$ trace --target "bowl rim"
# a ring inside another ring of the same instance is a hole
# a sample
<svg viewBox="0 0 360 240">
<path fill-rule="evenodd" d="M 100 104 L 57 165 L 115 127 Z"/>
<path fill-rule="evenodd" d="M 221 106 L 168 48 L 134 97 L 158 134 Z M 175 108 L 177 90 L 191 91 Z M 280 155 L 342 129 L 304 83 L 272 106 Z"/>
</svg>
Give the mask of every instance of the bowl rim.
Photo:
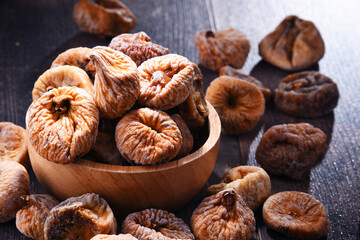
<svg viewBox="0 0 360 240">
<path fill-rule="evenodd" d="M 188 164 L 194 161 L 208 152 L 214 147 L 220 138 L 221 132 L 221 124 L 220 119 L 216 111 L 212 105 L 207 101 L 206 102 L 209 110 L 208 123 L 209 131 L 209 135 L 207 139 L 203 145 L 198 149 L 194 152 L 186 156 L 176 160 L 164 163 L 158 165 L 138 166 L 129 166 L 113 165 L 104 163 L 100 163 L 81 158 L 77 159 L 74 163 L 66 164 L 68 166 L 75 165 L 79 167 L 82 167 L 99 171 L 119 173 L 130 173 L 134 174 L 139 173 L 147 173 L 165 171 L 173 168 L 177 168 L 184 165 Z M 40 156 L 32 146 L 28 135 L 28 143 L 29 147 L 33 148 L 34 152 L 41 158 L 47 161 L 49 161 Z M 28 129 L 27 124 L 28 114 L 27 110 L 26 117 L 26 129 Z M 49 162 L 54 164 L 61 165 L 50 161 Z M 30 104 L 29 110 L 31 106 Z"/>
</svg>

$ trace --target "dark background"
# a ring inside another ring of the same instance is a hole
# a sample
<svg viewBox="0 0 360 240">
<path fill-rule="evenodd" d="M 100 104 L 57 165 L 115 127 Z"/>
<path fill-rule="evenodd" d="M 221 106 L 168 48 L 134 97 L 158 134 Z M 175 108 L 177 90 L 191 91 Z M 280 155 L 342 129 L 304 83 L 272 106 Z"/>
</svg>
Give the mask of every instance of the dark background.
<svg viewBox="0 0 360 240">
<path fill-rule="evenodd" d="M 360 177 L 359 170 L 360 140 L 359 121 L 360 99 L 360 42 L 360 1 L 356 0 L 343 1 L 313 0 L 292 1 L 284 0 L 254 0 L 250 1 L 220 0 L 191 0 L 177 1 L 173 0 L 139 1 L 123 1 L 134 13 L 137 18 L 137 23 L 131 32 L 145 31 L 154 42 L 169 48 L 172 52 L 184 55 L 192 61 L 198 62 L 197 54 L 194 44 L 194 35 L 196 31 L 207 29 L 217 30 L 233 27 L 243 31 L 251 41 L 251 49 L 247 60 L 241 71 L 257 78 L 273 90 L 281 79 L 289 74 L 264 62 L 258 54 L 258 44 L 265 35 L 274 29 L 285 16 L 295 14 L 302 18 L 313 21 L 322 35 L 326 48 L 325 56 L 312 68 L 332 78 L 338 85 L 340 93 L 340 100 L 334 112 L 322 117 L 311 119 L 295 118 L 282 113 L 271 102 L 267 106 L 266 113 L 252 132 L 238 136 L 222 135 L 217 162 L 214 171 L 205 187 L 187 206 L 175 213 L 189 223 L 192 212 L 205 195 L 204 190 L 209 184 L 216 184 L 226 170 L 239 165 L 256 165 L 255 152 L 263 133 L 274 124 L 308 122 L 321 129 L 327 134 L 329 146 L 324 157 L 313 167 L 309 176 L 301 181 L 292 181 L 288 179 L 271 176 L 272 184 L 272 193 L 288 190 L 294 190 L 306 192 L 323 202 L 327 210 L 330 223 L 329 239 L 359 239 L 360 217 Z M 96 36 L 81 32 L 72 20 L 72 10 L 76 1 L 20 0 L 5 1 L 0 0 L 0 121 L 9 121 L 24 127 L 26 111 L 31 102 L 31 91 L 38 76 L 48 69 L 58 54 L 70 48 L 82 46 L 91 47 L 98 45 L 108 45 L 111 39 L 101 39 Z M 265 227 L 259 210 L 256 214 L 258 229 L 253 239 L 287 239 Z M 15 221 L 0 224 L 0 239 L 27 239 L 16 229 Z M 204 90 L 218 74 L 202 68 L 204 76 Z M 44 192 L 30 169 L 32 194 Z"/>
</svg>

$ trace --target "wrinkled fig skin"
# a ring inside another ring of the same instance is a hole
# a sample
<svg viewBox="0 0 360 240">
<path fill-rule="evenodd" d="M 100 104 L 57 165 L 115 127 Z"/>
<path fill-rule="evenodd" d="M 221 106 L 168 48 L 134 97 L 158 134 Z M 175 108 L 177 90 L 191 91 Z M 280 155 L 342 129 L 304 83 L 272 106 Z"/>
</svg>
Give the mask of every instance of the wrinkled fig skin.
<svg viewBox="0 0 360 240">
<path fill-rule="evenodd" d="M 99 120 L 99 113 L 93 98 L 83 89 L 75 87 L 61 87 L 52 90 L 42 95 L 37 101 L 32 103 L 28 110 L 26 120 L 29 138 L 32 145 L 39 155 L 48 160 L 56 163 L 65 164 L 73 162 L 76 158 L 84 155 L 88 152 L 95 141 L 97 136 Z"/>
<path fill-rule="evenodd" d="M 170 53 L 169 49 L 156 44 L 151 42 L 150 37 L 146 33 L 141 31 L 137 33 L 131 34 L 122 34 L 113 38 L 109 45 L 109 47 L 115 50 L 122 52 L 131 58 L 135 62 L 137 66 L 140 66 L 142 62 L 143 62 L 154 57 L 165 55 Z"/>
<path fill-rule="evenodd" d="M 194 140 L 192 135 L 188 127 L 180 115 L 176 114 L 169 115 L 175 122 L 179 129 L 181 133 L 182 139 L 182 144 L 180 149 L 176 157 L 179 158 L 183 157 L 189 154 L 192 149 L 194 145 Z"/>
<path fill-rule="evenodd" d="M 227 65 L 230 65 L 236 68 L 241 68 L 244 64 L 248 55 L 250 48 L 250 43 L 245 34 L 235 29 L 231 28 L 215 32 L 209 31 L 211 30 L 197 32 L 195 35 L 195 45 L 198 51 L 198 57 L 201 64 L 210 69 L 214 71 L 219 71 L 220 68 Z"/>
<path fill-rule="evenodd" d="M 133 13 L 121 2 L 117 0 L 95 0 L 95 2 L 88 0 L 80 0 L 74 7 L 73 15 L 75 23 L 79 26 L 81 30 L 101 36 L 116 36 L 122 33 L 128 32 L 132 29 L 136 22 L 136 19 Z"/>
<path fill-rule="evenodd" d="M 329 229 L 329 223 L 327 217 L 326 210 L 323 204 L 308 194 L 294 191 L 289 191 L 287 192 L 281 192 L 271 196 L 265 201 L 263 208 L 263 217 L 267 226 L 293 239 L 318 239 L 326 235 Z"/>
<path fill-rule="evenodd" d="M 98 46 L 93 48 L 90 53 L 90 58 L 94 61 L 96 68 L 96 72 L 94 86 L 95 91 L 94 96 L 95 102 L 99 109 L 101 118 L 114 119 L 120 117 L 130 109 L 135 103 L 138 98 L 140 91 L 139 75 L 136 64 L 131 59 L 131 58 L 120 52 L 107 47 Z"/>
<path fill-rule="evenodd" d="M 256 151 L 256 160 L 262 167 L 270 173 L 289 177 L 297 180 L 301 180 L 315 163 L 320 155 L 324 151 L 326 144 L 326 136 L 323 131 L 306 123 L 301 123 L 299 124 L 288 124 L 276 125 L 267 130 L 261 139 Z"/>
<path fill-rule="evenodd" d="M 259 54 L 268 62 L 284 70 L 291 71 L 303 70 L 318 62 L 323 56 L 325 52 L 325 47 L 324 42 L 319 32 L 313 23 L 309 21 L 301 19 L 296 16 L 288 16 L 279 24 L 275 30 L 267 35 L 259 44 Z"/>
<path fill-rule="evenodd" d="M 138 239 L 134 237 L 130 234 L 126 234 L 112 235 L 99 234 L 99 235 L 94 236 L 96 237 L 91 238 L 91 240 L 136 240 Z"/>
<path fill-rule="evenodd" d="M 225 75 L 228 76 L 235 77 L 242 80 L 246 81 L 253 84 L 254 85 L 261 91 L 266 101 L 267 101 L 270 99 L 271 95 L 271 91 L 270 89 L 265 87 L 262 82 L 253 77 L 252 76 L 241 73 L 236 69 L 230 66 L 225 66 L 220 69 L 219 74 L 221 76 Z"/>
<path fill-rule="evenodd" d="M 275 98 L 274 100 L 277 107 L 284 112 L 293 116 L 311 118 L 321 116 L 331 112 L 337 105 L 339 97 L 339 91 L 337 85 L 329 77 L 314 71 L 296 73 L 288 76 L 283 79 L 275 90 Z"/>
<path fill-rule="evenodd" d="M 128 233 L 141 240 L 153 239 L 170 240 L 180 239 L 195 240 L 194 236 L 189 228 L 183 220 L 177 217 L 173 214 L 161 209 L 147 209 L 140 212 L 136 212 L 128 215 L 122 224 L 122 233 Z"/>
<path fill-rule="evenodd" d="M 28 237 L 39 240 L 44 240 L 44 230 L 43 232 L 45 221 L 49 213 L 52 208 L 59 204 L 57 200 L 51 196 L 46 194 L 35 194 L 31 195 L 26 195 L 21 197 L 27 203 L 22 209 L 17 212 L 16 217 L 16 224 L 17 228 L 20 232 Z"/>
<path fill-rule="evenodd" d="M 115 218 L 111 209 L 106 201 L 97 194 L 89 193 L 78 197 L 72 197 L 62 202 L 51 210 L 46 220 L 44 227 L 45 240 L 58 239 L 67 239 L 86 240 L 90 239 L 98 234 L 116 234 L 117 224 Z"/>
<path fill-rule="evenodd" d="M 234 239 L 249 240 L 255 231 L 255 219 L 252 210 L 248 207 L 239 194 L 237 194 L 235 190 L 230 188 L 231 189 L 226 189 L 204 199 L 196 209 L 195 209 L 191 218 L 191 228 L 197 240 L 202 240 L 209 239 L 213 240 L 220 239 Z"/>
</svg>

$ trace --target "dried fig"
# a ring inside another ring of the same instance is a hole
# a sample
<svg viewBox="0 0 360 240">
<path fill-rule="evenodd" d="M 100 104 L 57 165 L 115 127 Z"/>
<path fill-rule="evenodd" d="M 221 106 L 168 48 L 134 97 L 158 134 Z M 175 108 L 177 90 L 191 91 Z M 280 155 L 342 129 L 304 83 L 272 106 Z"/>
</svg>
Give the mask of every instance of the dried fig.
<svg viewBox="0 0 360 240">
<path fill-rule="evenodd" d="M 40 156 L 50 161 L 63 164 L 72 163 L 77 157 L 85 155 L 88 152 L 95 141 L 98 130 L 99 114 L 93 99 L 85 90 L 75 87 L 61 87 L 52 90 L 44 94 L 35 102 L 29 108 L 26 120 L 29 137 L 31 144 Z"/>
<path fill-rule="evenodd" d="M 26 195 L 21 198 L 27 203 L 22 209 L 17 212 L 16 217 L 16 226 L 19 231 L 26 236 L 35 239 L 40 240 L 44 240 L 44 227 L 45 221 L 49 213 L 52 208 L 59 204 L 57 200 L 51 196 L 46 194 L 36 194 L 32 195 Z"/>
<path fill-rule="evenodd" d="M 221 122 L 223 133 L 232 134 L 241 134 L 252 130 L 263 115 L 265 108 L 265 101 L 263 96 L 259 89 L 250 83 L 233 77 L 225 76 L 221 76 L 212 81 L 206 92 L 206 98 L 213 106 L 219 115 Z"/>
<path fill-rule="evenodd" d="M 214 195 L 205 198 L 194 211 L 191 218 L 191 227 L 197 240 L 210 239 L 238 239 L 249 240 L 255 231 L 255 221 L 254 214 L 235 190 L 230 188 L 231 189 L 226 189 Z"/>
<path fill-rule="evenodd" d="M 179 158 L 183 157 L 190 153 L 194 145 L 194 140 L 192 135 L 188 127 L 180 115 L 176 114 L 169 115 L 175 122 L 179 129 L 181 133 L 182 139 L 182 144 L 180 149 L 177 155 Z"/>
<path fill-rule="evenodd" d="M 284 70 L 291 71 L 302 70 L 316 63 L 323 57 L 325 50 L 324 42 L 318 30 L 312 22 L 298 18 L 297 16 L 288 16 L 277 26 L 275 30 L 267 35 L 259 44 L 259 54 L 268 62 Z"/>
<path fill-rule="evenodd" d="M 272 174 L 286 176 L 295 179 L 301 179 L 308 170 L 313 166 L 324 149 L 326 145 L 326 135 L 320 129 L 316 128 L 309 124 L 305 123 L 301 123 L 299 124 L 288 124 L 276 125 L 267 130 L 261 139 L 256 151 L 256 160 L 262 167 Z"/>
<path fill-rule="evenodd" d="M 30 184 L 29 176 L 25 167 L 18 163 L 13 161 L 5 161 L 0 161 L 0 223 L 6 222 L 15 218 L 17 211 L 22 208 L 25 204 L 21 198 L 21 196 L 29 194 L 29 182 Z"/>
<path fill-rule="evenodd" d="M 174 158 L 178 153 L 182 144 L 182 140 L 181 133 L 175 122 L 165 112 L 158 110 L 147 108 L 139 108 L 141 109 L 134 110 L 125 115 L 119 122 L 116 127 L 115 137 L 117 146 L 121 154 L 129 161 L 136 164 L 147 165 L 151 165 L 168 161 Z"/>
<path fill-rule="evenodd" d="M 41 75 L 37 80 L 34 85 L 32 93 L 32 98 L 34 102 L 41 97 L 44 93 L 49 91 L 55 88 L 67 86 L 82 88 L 86 91 L 92 96 L 94 92 L 94 88 L 92 83 L 85 71 L 75 66 L 58 66 L 60 67 L 55 67 L 48 70 Z"/>
<path fill-rule="evenodd" d="M 122 233 L 129 233 L 135 237 L 140 240 L 153 239 L 171 240 L 172 239 L 190 239 L 194 240 L 195 239 L 189 228 L 182 219 L 178 218 L 173 214 L 161 209 L 147 209 L 140 212 L 133 213 L 129 215 L 125 219 L 122 224 Z"/>
<path fill-rule="evenodd" d="M 89 0 L 80 0 L 74 7 L 73 16 L 75 23 L 79 26 L 81 30 L 101 36 L 115 36 L 124 32 L 128 32 L 132 29 L 136 22 L 136 18 L 129 8 L 119 0 L 96 0 L 93 2 Z"/>
<path fill-rule="evenodd" d="M 238 30 L 231 28 L 215 32 L 213 32 L 210 30 L 197 32 L 195 35 L 195 45 L 198 51 L 198 57 L 201 64 L 210 69 L 214 71 L 218 71 L 222 67 L 226 65 L 230 65 L 237 68 L 241 68 L 244 64 L 249 52 L 250 48 L 250 43 L 245 34 L 244 34 Z"/>
<path fill-rule="evenodd" d="M 116 220 L 111 209 L 106 201 L 97 194 L 92 193 L 88 193 L 81 196 L 69 198 L 53 208 L 46 219 L 44 227 L 45 238 L 46 240 L 55 239 L 74 239 L 81 240 L 90 239 L 98 234 L 116 234 L 117 225 Z"/>
<path fill-rule="evenodd" d="M 131 58 L 135 62 L 137 66 L 140 66 L 142 62 L 154 57 L 165 55 L 170 53 L 169 49 L 156 44 L 151 42 L 150 37 L 144 32 L 142 31 L 137 33 L 131 34 L 122 34 L 113 38 L 109 45 L 109 47 L 115 50 L 122 52 Z"/>
<path fill-rule="evenodd" d="M 58 56 L 52 63 L 51 68 L 66 65 L 70 65 L 78 67 L 84 70 L 88 75 L 93 82 L 95 78 L 95 73 L 96 71 L 94 63 L 90 60 L 90 50 L 92 49 L 85 47 L 78 47 L 76 48 L 72 48 L 67 50 L 59 55 Z"/>
<path fill-rule="evenodd" d="M 221 180 L 219 184 L 212 185 L 207 189 L 207 193 L 211 195 L 219 192 L 225 189 L 230 188 L 234 189 L 243 199 L 247 205 L 250 209 L 255 210 L 265 201 L 270 194 L 271 190 L 271 185 L 270 178 L 266 172 L 262 168 L 253 166 L 240 166 L 231 169 L 225 173 Z"/>
<path fill-rule="evenodd" d="M 90 53 L 90 58 L 93 59 L 96 67 L 96 71 L 94 87 L 95 89 L 94 100 L 98 107 L 102 117 L 112 119 L 120 117 L 134 105 L 140 92 L 140 86 L 138 72 L 136 64 L 131 59 L 131 58 L 122 53 L 107 47 L 101 47 L 99 46 L 92 49 Z"/>
<path fill-rule="evenodd" d="M 169 54 L 163 56 L 152 58 L 144 62 L 139 66 L 140 88 L 139 103 L 143 106 L 147 106 L 157 108 L 163 110 L 167 110 L 176 106 L 185 101 L 191 91 L 191 87 L 193 83 L 194 75 L 194 69 L 192 63 L 186 58 L 182 56 L 174 54 Z"/>
<path fill-rule="evenodd" d="M 294 239 L 317 239 L 326 235 L 329 229 L 329 223 L 326 214 L 326 210 L 323 204 L 308 194 L 294 191 L 289 191 L 287 192 L 281 192 L 269 197 L 264 204 L 263 209 L 263 217 L 267 226 Z"/>
<path fill-rule="evenodd" d="M 246 81 L 253 84 L 254 85 L 261 91 L 266 101 L 267 101 L 270 99 L 271 95 L 271 91 L 270 89 L 265 87 L 262 82 L 253 77 L 252 76 L 241 73 L 236 69 L 230 66 L 225 66 L 221 68 L 220 67 L 219 75 L 222 76 L 224 75 L 238 78 L 239 79 Z"/>
<path fill-rule="evenodd" d="M 14 161 L 20 163 L 26 167 L 29 162 L 27 146 L 27 134 L 25 129 L 12 123 L 8 122 L 0 122 L 0 161 Z"/>
<path fill-rule="evenodd" d="M 112 235 L 99 234 L 94 237 L 90 239 L 93 240 L 136 240 L 138 239 L 134 237 L 130 234 L 126 234 Z"/>
<path fill-rule="evenodd" d="M 309 71 L 311 72 L 306 72 L 296 73 L 288 76 L 283 79 L 275 90 L 275 103 L 278 108 L 288 114 L 299 117 L 317 117 L 331 112 L 337 105 L 339 97 L 339 92 L 336 84 L 328 77 L 317 72 Z"/>
<path fill-rule="evenodd" d="M 198 129 L 202 127 L 206 122 L 209 113 L 207 105 L 203 91 L 203 76 L 198 66 L 194 63 L 192 63 L 194 70 L 194 75 L 193 84 L 191 88 L 191 92 L 186 100 L 178 106 L 180 114 L 183 119 L 191 129 Z"/>
</svg>

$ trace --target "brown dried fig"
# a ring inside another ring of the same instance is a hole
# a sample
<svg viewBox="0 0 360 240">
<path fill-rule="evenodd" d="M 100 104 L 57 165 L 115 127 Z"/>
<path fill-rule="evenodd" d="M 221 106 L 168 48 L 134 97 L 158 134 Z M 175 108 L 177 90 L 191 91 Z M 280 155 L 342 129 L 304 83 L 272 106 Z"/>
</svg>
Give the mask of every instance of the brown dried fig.
<svg viewBox="0 0 360 240">
<path fill-rule="evenodd" d="M 156 44 L 151 42 L 150 37 L 144 32 L 142 31 L 137 33 L 131 34 L 122 34 L 113 38 L 109 45 L 109 47 L 115 50 L 122 52 L 131 58 L 135 62 L 137 66 L 140 66 L 142 62 L 154 57 L 165 55 L 170 53 L 169 49 Z"/>
<path fill-rule="evenodd" d="M 226 65 L 230 65 L 236 68 L 241 68 L 244 64 L 249 52 L 250 48 L 250 43 L 245 34 L 244 34 L 238 30 L 231 28 L 215 32 L 213 32 L 210 30 L 197 32 L 195 35 L 195 45 L 198 51 L 198 57 L 201 64 L 210 69 L 214 71 L 218 71 L 222 67 Z"/>
<path fill-rule="evenodd" d="M 99 234 L 89 240 L 136 240 L 138 239 L 134 237 L 130 234 L 126 234 L 112 235 L 111 235 Z"/>
<path fill-rule="evenodd" d="M 271 190 L 271 184 L 269 175 L 265 172 L 262 168 L 254 166 L 240 166 L 231 169 L 225 173 L 221 180 L 219 184 L 211 185 L 207 190 L 207 194 L 215 194 L 225 189 L 230 188 L 234 189 L 243 199 L 247 205 L 250 209 L 255 210 L 265 201 L 270 194 Z"/>
<path fill-rule="evenodd" d="M 286 176 L 295 179 L 301 179 L 315 163 L 320 155 L 323 151 L 326 145 L 326 136 L 323 131 L 306 123 L 301 123 L 299 124 L 288 124 L 276 125 L 267 130 L 261 139 L 256 151 L 256 160 L 262 167 L 272 174 Z"/>
<path fill-rule="evenodd" d="M 18 163 L 13 161 L 5 161 L 0 161 L 0 223 L 6 222 L 14 218 L 15 218 L 17 211 L 23 207 L 25 203 L 20 197 L 29 193 L 29 182 L 30 184 L 29 176 L 25 167 Z"/>
<path fill-rule="evenodd" d="M 168 161 L 174 158 L 178 153 L 182 144 L 182 140 L 181 133 L 175 122 L 165 112 L 158 110 L 147 108 L 139 108 L 141 109 L 134 110 L 125 115 L 119 122 L 116 127 L 115 137 L 117 146 L 121 154 L 129 161 L 136 164 L 147 165 L 152 165 Z"/>
<path fill-rule="evenodd" d="M 175 122 L 179 129 L 181 133 L 182 139 L 182 144 L 177 156 L 179 158 L 183 157 L 190 153 L 194 145 L 194 140 L 192 135 L 188 127 L 180 115 L 176 114 L 169 115 Z"/>
<path fill-rule="evenodd" d="M 167 110 L 176 106 L 185 101 L 191 91 L 191 87 L 193 83 L 194 75 L 194 69 L 192 63 L 186 58 L 182 56 L 174 54 L 169 54 L 163 56 L 152 58 L 144 62 L 139 66 L 140 88 L 139 103 L 143 106 L 147 106 L 157 108 L 163 110 Z"/>
<path fill-rule="evenodd" d="M 228 76 L 235 77 L 242 80 L 246 81 L 253 84 L 254 85 L 261 91 L 266 101 L 267 101 L 270 99 L 271 95 L 271 91 L 270 89 L 265 87 L 262 82 L 253 77 L 252 76 L 241 73 L 236 69 L 230 66 L 225 66 L 220 69 L 219 74 L 221 76 L 225 75 Z"/>
<path fill-rule="evenodd" d="M 67 50 L 59 55 L 58 56 L 52 63 L 51 68 L 65 65 L 69 65 L 78 67 L 84 70 L 88 75 L 93 82 L 95 78 L 95 73 L 96 71 L 94 63 L 90 60 L 90 50 L 92 49 L 85 47 L 78 47 L 76 48 L 72 48 Z"/>
<path fill-rule="evenodd" d="M 14 161 L 26 166 L 24 167 L 28 166 L 29 162 L 27 146 L 27 134 L 25 129 L 10 122 L 0 122 L 0 161 Z"/>
<path fill-rule="evenodd" d="M 92 193 L 88 193 L 81 196 L 69 198 L 53 208 L 46 219 L 44 227 L 45 240 L 56 239 L 69 239 L 86 240 L 90 239 L 98 234 L 116 234 L 117 225 L 116 220 L 110 207 L 106 201 L 97 194 Z"/>
<path fill-rule="evenodd" d="M 16 217 L 16 226 L 19 231 L 26 236 L 35 239 L 40 240 L 44 240 L 44 227 L 45 221 L 49 213 L 52 208 L 59 204 L 57 200 L 51 196 L 46 194 L 35 194 L 31 195 L 22 196 L 22 199 L 27 203 L 22 209 L 17 212 Z"/>
<path fill-rule="evenodd" d="M 49 91 L 55 88 L 67 86 L 72 87 L 76 87 L 81 88 L 88 92 L 92 96 L 94 92 L 94 88 L 92 83 L 85 71 L 75 66 L 58 66 L 60 67 L 55 67 L 48 70 L 41 75 L 37 80 L 34 85 L 32 93 L 32 98 L 34 102 L 41 97 L 44 93 Z"/>
<path fill-rule="evenodd" d="M 122 53 L 107 47 L 101 47 L 99 46 L 92 49 L 90 53 L 90 58 L 93 59 L 96 67 L 96 71 L 94 87 L 95 89 L 94 99 L 99 109 L 101 117 L 112 119 L 120 117 L 134 105 L 140 92 L 140 86 L 138 72 L 136 64 L 131 59 L 131 58 Z"/>
<path fill-rule="evenodd" d="M 212 81 L 206 92 L 206 98 L 213 106 L 219 115 L 221 122 L 223 133 L 232 134 L 241 134 L 252 130 L 263 115 L 265 108 L 265 101 L 263 96 L 259 89 L 250 83 L 233 77 L 225 76 L 221 76 Z"/>
<path fill-rule="evenodd" d="M 288 114 L 299 117 L 317 117 L 331 112 L 337 105 L 339 97 L 339 92 L 336 84 L 329 77 L 314 71 L 296 73 L 288 76 L 283 79 L 275 90 L 275 104 L 279 109 Z"/>
<path fill-rule="evenodd" d="M 323 204 L 308 194 L 294 191 L 290 191 L 286 192 L 281 192 L 271 196 L 265 201 L 263 208 L 263 217 L 265 222 L 268 227 L 284 234 L 285 235 L 294 239 L 317 239 L 326 235 L 329 229 L 329 223 L 326 214 L 326 210 Z"/>
<path fill-rule="evenodd" d="M 136 18 L 129 8 L 119 0 L 96 0 L 93 2 L 89 0 L 80 0 L 74 7 L 73 15 L 75 23 L 79 26 L 81 30 L 101 36 L 115 36 L 125 32 L 128 32 L 132 29 L 136 22 Z"/>
<path fill-rule="evenodd" d="M 184 239 L 193 240 L 195 239 L 189 228 L 182 219 L 178 218 L 173 214 L 161 209 L 147 209 L 140 212 L 133 213 L 129 215 L 125 219 L 122 224 L 122 233 L 129 233 L 140 240 L 154 239 L 170 240 L 175 239 L 179 240 Z"/>
<path fill-rule="evenodd" d="M 238 239 L 249 240 L 255 231 L 255 220 L 254 215 L 250 208 L 246 204 L 241 197 L 235 190 L 230 188 L 208 197 L 204 199 L 196 209 L 195 209 L 191 218 L 191 227 L 197 240 L 214 239 Z"/>
<path fill-rule="evenodd" d="M 75 87 L 61 87 L 52 90 L 44 94 L 35 102 L 29 108 L 26 120 L 29 137 L 31 143 L 35 150 L 45 159 L 58 163 L 65 164 L 73 162 L 77 157 L 85 155 L 88 152 L 95 141 L 98 130 L 99 116 L 98 110 L 93 99 L 85 90 Z"/>
<path fill-rule="evenodd" d="M 284 70 L 291 71 L 302 70 L 316 63 L 323 57 L 325 50 L 324 42 L 318 30 L 312 22 L 298 18 L 297 16 L 288 16 L 277 26 L 275 30 L 267 35 L 259 44 L 259 54 L 268 62 Z"/>
</svg>

